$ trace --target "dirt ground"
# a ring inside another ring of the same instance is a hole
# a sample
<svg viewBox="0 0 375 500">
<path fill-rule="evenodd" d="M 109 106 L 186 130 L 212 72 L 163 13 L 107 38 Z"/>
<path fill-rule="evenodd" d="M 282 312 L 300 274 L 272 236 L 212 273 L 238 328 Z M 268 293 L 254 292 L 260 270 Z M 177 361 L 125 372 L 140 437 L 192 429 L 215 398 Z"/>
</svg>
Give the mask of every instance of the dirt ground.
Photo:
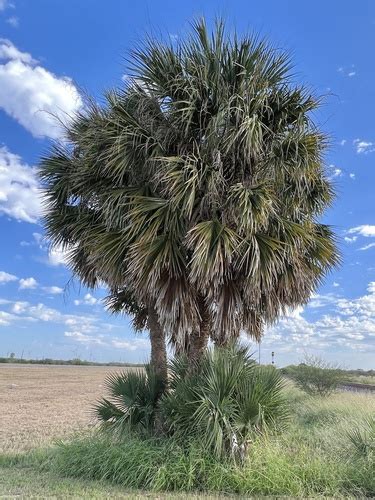
<svg viewBox="0 0 375 500">
<path fill-rule="evenodd" d="M 69 366 L 0 364 L 0 452 L 21 451 L 37 447 L 54 439 L 62 437 L 93 424 L 91 409 L 95 400 L 105 393 L 104 381 L 107 374 L 114 371 L 121 371 L 129 368 L 85 366 Z"/>
</svg>

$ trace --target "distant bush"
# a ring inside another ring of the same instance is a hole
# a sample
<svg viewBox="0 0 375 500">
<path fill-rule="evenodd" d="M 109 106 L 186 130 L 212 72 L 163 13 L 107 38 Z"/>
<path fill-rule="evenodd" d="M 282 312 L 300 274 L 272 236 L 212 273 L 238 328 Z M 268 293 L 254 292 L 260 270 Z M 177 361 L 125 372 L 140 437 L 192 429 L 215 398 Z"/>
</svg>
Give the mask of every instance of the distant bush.
<svg viewBox="0 0 375 500">
<path fill-rule="evenodd" d="M 311 395 L 327 396 L 333 393 L 345 380 L 345 376 L 343 371 L 317 357 L 310 356 L 305 358 L 306 361 L 297 366 L 290 366 L 282 372 L 292 379 L 301 390 Z"/>
</svg>

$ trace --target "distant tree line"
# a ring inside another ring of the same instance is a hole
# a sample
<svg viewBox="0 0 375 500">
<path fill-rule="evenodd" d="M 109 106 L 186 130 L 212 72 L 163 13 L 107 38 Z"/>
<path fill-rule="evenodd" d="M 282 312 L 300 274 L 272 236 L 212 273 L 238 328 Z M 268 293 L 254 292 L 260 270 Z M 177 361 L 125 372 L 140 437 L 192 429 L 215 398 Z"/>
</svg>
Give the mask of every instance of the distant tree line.
<svg viewBox="0 0 375 500">
<path fill-rule="evenodd" d="M 98 362 L 82 360 L 78 358 L 67 360 L 49 358 L 35 359 L 29 359 L 19 358 L 8 356 L 10 357 L 0 357 L 0 363 L 32 364 L 53 365 L 73 365 L 96 366 L 110 366 L 133 367 L 142 367 L 145 365 L 142 363 L 132 363 L 110 362 Z"/>
</svg>

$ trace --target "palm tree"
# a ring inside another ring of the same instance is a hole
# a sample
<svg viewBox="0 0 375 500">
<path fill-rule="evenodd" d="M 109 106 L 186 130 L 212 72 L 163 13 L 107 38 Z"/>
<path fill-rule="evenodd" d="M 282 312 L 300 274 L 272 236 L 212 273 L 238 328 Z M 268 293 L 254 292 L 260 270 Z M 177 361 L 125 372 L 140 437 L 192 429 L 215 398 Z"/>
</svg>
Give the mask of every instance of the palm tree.
<svg viewBox="0 0 375 500">
<path fill-rule="evenodd" d="M 324 153 L 328 141 L 312 120 L 311 113 L 321 103 L 304 87 L 291 84 L 289 57 L 253 37 L 226 37 L 223 23 L 219 22 L 211 36 L 203 20 L 195 23 L 192 37 L 173 46 L 149 40 L 144 47 L 133 53 L 131 73 L 123 89 L 107 92 L 105 106 L 91 105 L 68 130 L 69 145 L 63 149 L 59 147 L 42 162 L 42 176 L 48 195 L 47 232 L 52 241 L 70 247 L 72 268 L 81 277 L 82 261 L 87 260 L 99 277 L 114 290 L 129 289 L 135 301 L 155 311 L 159 323 L 177 347 L 186 346 L 192 363 L 200 358 L 209 338 L 222 346 L 242 331 L 259 340 L 265 325 L 274 322 L 285 310 L 305 303 L 329 270 L 339 261 L 333 234 L 329 227 L 318 222 L 318 218 L 331 203 L 334 193 L 324 168 Z"/>
<path fill-rule="evenodd" d="M 133 326 L 136 331 L 149 330 L 151 347 L 150 365 L 157 376 L 163 381 L 167 381 L 167 359 L 165 335 L 152 300 L 145 302 L 137 301 L 131 287 L 118 277 L 116 268 L 108 274 L 103 263 L 107 254 L 101 252 L 100 242 L 111 246 L 111 238 L 116 237 L 116 231 L 111 232 L 105 224 L 103 201 L 93 193 L 91 184 L 95 185 L 97 179 L 90 179 L 89 163 L 80 163 L 84 170 L 82 179 L 78 176 L 78 159 L 82 155 L 87 137 L 94 132 L 92 126 L 96 124 L 95 120 L 89 121 L 83 115 L 77 116 L 74 126 L 66 132 L 73 144 L 63 147 L 55 145 L 48 156 L 41 159 L 40 177 L 44 186 L 46 211 L 44 219 L 47 236 L 53 244 L 65 248 L 69 267 L 86 287 L 95 288 L 101 281 L 107 285 L 110 292 L 105 301 L 109 312 L 127 314 L 133 318 Z M 82 144 L 73 146 L 74 138 L 82 139 Z M 92 119 L 96 110 L 92 107 Z M 94 137 L 90 136 L 88 140 L 88 144 Z M 97 239 L 100 235 L 102 239 Z"/>
</svg>

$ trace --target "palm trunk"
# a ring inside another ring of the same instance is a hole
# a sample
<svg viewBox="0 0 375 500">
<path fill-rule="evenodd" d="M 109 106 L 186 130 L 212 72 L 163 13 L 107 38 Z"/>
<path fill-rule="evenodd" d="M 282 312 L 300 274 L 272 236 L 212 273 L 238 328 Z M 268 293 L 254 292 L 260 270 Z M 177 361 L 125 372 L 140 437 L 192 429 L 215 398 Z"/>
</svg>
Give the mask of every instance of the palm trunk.
<svg viewBox="0 0 375 500">
<path fill-rule="evenodd" d="M 165 384 L 167 381 L 167 358 L 165 338 L 165 334 L 163 329 L 159 322 L 158 316 L 154 306 L 152 305 L 148 307 L 148 323 L 151 347 L 151 357 L 150 364 L 156 373 Z"/>
<path fill-rule="evenodd" d="M 191 369 L 193 369 L 202 357 L 207 347 L 210 331 L 210 314 L 203 297 L 200 297 L 198 303 L 199 312 L 200 316 L 200 321 L 199 328 L 191 333 L 189 341 L 188 356 Z"/>
</svg>

